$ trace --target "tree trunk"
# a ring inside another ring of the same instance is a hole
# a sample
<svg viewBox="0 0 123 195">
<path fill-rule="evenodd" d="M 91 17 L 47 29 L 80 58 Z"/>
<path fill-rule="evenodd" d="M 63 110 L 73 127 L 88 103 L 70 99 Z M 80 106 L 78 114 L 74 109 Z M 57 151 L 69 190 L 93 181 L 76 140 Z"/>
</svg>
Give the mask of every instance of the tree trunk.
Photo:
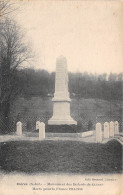
<svg viewBox="0 0 123 195">
<path fill-rule="evenodd" d="M 0 134 L 5 134 L 10 132 L 10 119 L 9 121 L 10 117 L 9 118 L 10 110 L 10 103 L 8 102 L 4 102 L 0 104 Z"/>
<path fill-rule="evenodd" d="M 7 58 L 6 60 L 4 57 L 3 62 L 1 65 L 1 86 L 0 103 L 0 132 L 1 134 L 5 134 L 10 131 L 9 125 L 9 121 L 10 107 L 10 65 L 8 60 L 7 62 Z"/>
</svg>

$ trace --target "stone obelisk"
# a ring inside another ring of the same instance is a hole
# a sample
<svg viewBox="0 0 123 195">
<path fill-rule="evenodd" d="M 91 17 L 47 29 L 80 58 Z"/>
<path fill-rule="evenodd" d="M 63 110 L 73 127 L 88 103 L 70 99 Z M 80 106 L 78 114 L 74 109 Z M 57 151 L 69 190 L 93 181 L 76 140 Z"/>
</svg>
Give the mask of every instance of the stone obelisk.
<svg viewBox="0 0 123 195">
<path fill-rule="evenodd" d="M 67 61 L 65 57 L 61 56 L 56 60 L 56 68 L 55 85 L 55 89 L 54 98 L 52 99 L 53 103 L 53 115 L 48 122 L 49 125 L 62 125 L 67 124 L 65 125 L 70 125 L 74 124 L 77 125 L 77 123 L 70 115 L 70 103 L 71 99 L 69 98 L 68 85 L 68 78 L 67 65 Z"/>
</svg>

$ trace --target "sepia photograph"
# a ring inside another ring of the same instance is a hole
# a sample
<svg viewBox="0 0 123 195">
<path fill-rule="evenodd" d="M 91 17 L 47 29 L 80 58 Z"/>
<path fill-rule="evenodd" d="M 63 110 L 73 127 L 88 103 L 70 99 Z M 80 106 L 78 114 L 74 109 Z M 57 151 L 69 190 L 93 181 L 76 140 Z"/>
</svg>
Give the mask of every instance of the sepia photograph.
<svg viewBox="0 0 123 195">
<path fill-rule="evenodd" d="M 0 0 L 0 195 L 41 195 L 45 194 L 62 195 L 76 194 L 87 195 L 121 195 L 123 192 L 122 183 L 123 179 L 122 168 L 123 130 L 123 1 L 117 0 L 90 1 L 81 0 Z"/>
</svg>

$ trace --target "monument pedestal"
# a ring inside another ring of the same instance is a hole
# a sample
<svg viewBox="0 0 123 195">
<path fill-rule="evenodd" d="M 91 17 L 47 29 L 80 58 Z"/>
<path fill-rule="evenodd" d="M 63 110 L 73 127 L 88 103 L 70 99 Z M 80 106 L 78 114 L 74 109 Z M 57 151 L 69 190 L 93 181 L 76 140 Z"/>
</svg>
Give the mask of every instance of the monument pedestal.
<svg viewBox="0 0 123 195">
<path fill-rule="evenodd" d="M 61 125 L 65 124 L 66 125 L 70 125 L 74 124 L 77 125 L 77 122 L 75 120 L 74 121 L 70 115 L 70 101 L 64 101 L 66 100 L 62 101 L 64 100 L 59 101 L 53 100 L 54 105 L 53 106 L 53 115 L 52 117 L 48 122 L 49 125 Z"/>
<path fill-rule="evenodd" d="M 65 58 L 61 56 L 61 57 L 57 59 L 56 70 L 55 87 L 55 92 L 54 97 L 52 101 L 53 101 L 53 115 L 49 121 L 48 122 L 49 125 L 77 125 L 77 122 L 75 120 L 74 121 L 70 115 L 70 103 L 71 99 L 69 98 L 68 85 L 68 78 L 67 67 L 67 63 L 66 58 Z"/>
</svg>

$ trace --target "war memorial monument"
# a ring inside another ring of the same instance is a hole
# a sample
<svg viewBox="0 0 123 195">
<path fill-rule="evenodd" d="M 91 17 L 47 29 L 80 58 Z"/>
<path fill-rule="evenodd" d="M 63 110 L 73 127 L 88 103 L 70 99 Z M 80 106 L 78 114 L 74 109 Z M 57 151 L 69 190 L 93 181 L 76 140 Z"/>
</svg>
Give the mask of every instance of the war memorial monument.
<svg viewBox="0 0 123 195">
<path fill-rule="evenodd" d="M 56 70 L 55 85 L 55 89 L 54 98 L 52 99 L 53 103 L 53 115 L 48 122 L 49 125 L 77 125 L 77 123 L 70 115 L 70 105 L 71 99 L 69 98 L 68 83 L 68 78 L 67 65 L 67 61 L 65 57 L 61 56 L 57 58 L 56 63 Z"/>
</svg>

